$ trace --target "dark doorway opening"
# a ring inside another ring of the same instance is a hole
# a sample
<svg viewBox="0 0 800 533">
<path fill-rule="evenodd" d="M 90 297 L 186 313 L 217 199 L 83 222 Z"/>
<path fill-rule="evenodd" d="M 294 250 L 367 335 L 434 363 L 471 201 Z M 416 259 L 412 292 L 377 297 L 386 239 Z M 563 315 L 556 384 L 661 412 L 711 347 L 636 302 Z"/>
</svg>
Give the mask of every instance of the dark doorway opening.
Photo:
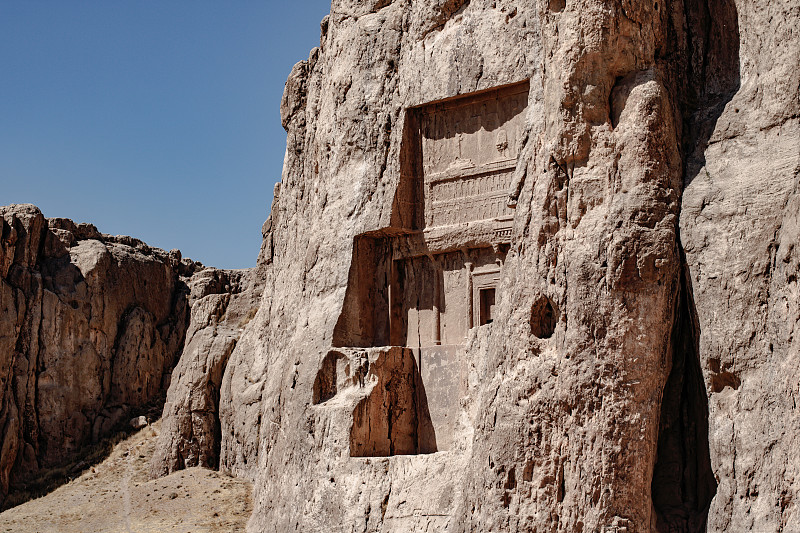
<svg viewBox="0 0 800 533">
<path fill-rule="evenodd" d="M 480 289 L 480 318 L 479 322 L 480 326 L 492 323 L 493 321 L 495 310 L 495 288 Z"/>
</svg>

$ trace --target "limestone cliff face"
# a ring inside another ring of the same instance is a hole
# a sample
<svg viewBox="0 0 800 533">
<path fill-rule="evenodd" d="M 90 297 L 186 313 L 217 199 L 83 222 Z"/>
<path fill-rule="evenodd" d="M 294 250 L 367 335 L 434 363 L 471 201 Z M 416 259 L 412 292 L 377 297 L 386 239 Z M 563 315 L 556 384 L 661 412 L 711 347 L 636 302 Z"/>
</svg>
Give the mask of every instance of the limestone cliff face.
<svg viewBox="0 0 800 533">
<path fill-rule="evenodd" d="M 800 529 L 796 479 L 798 367 L 798 173 L 800 168 L 798 7 L 789 0 L 577 1 L 335 1 L 322 26 L 321 45 L 289 75 L 281 115 L 288 134 L 284 171 L 262 248 L 267 284 L 260 308 L 233 350 L 221 387 L 221 468 L 256 480 L 253 531 L 318 530 L 337 527 L 355 531 L 755 531 Z"/>
<path fill-rule="evenodd" d="M 127 237 L 102 236 L 94 227 L 45 217 L 33 206 L 3 207 L 0 249 L 0 494 L 22 484 L 30 475 L 67 461 L 169 385 L 160 438 L 150 470 L 154 476 L 195 465 L 219 468 L 256 481 L 251 531 L 562 531 L 577 532 L 800 531 L 797 400 L 800 393 L 800 42 L 800 8 L 791 0 L 369 0 L 335 0 L 321 27 L 321 45 L 291 71 L 280 109 L 288 150 L 255 270 L 210 270 Z"/>
<path fill-rule="evenodd" d="M 188 282 L 191 313 L 185 344 L 178 363 L 173 373 L 163 412 L 162 428 L 151 465 L 151 474 L 156 477 L 195 465 L 217 469 L 221 439 L 218 409 L 221 383 L 230 356 L 242 331 L 257 311 L 263 288 L 263 270 L 258 268 L 232 271 L 209 269 L 196 273 Z"/>
<path fill-rule="evenodd" d="M 292 70 L 280 109 L 287 135 L 286 161 L 255 271 L 195 271 L 174 256 L 63 221 L 47 221 L 32 207 L 3 208 L 0 302 L 3 308 L 0 482 L 4 491 L 20 476 L 59 462 L 155 393 L 186 338 L 167 396 L 161 437 L 151 468 L 154 476 L 192 465 L 215 466 L 256 481 L 252 531 L 759 531 L 800 530 L 798 490 L 799 299 L 800 175 L 800 9 L 790 0 L 538 0 L 335 0 L 321 27 L 321 45 Z"/>
<path fill-rule="evenodd" d="M 797 407 L 800 396 L 800 306 L 798 289 L 800 232 L 800 68 L 800 42 L 796 29 L 800 21 L 798 2 L 733 2 L 711 3 L 712 12 L 693 15 L 712 28 L 704 45 L 709 54 L 702 70 L 697 59 L 692 74 L 699 87 L 697 108 L 691 117 L 680 219 L 680 241 L 685 251 L 687 285 L 696 317 L 694 327 L 699 366 L 708 397 L 710 462 L 718 487 L 709 509 L 708 522 L 710 531 L 800 531 L 800 465 L 796 458 L 800 428 Z"/>
<path fill-rule="evenodd" d="M 186 278 L 198 265 L 180 257 L 180 253 L 154 249 L 135 239 L 100 234 L 94 226 L 61 219 L 46 219 L 33 205 L 14 205 L 0 208 L 1 239 L 0 244 L 0 408 L 1 446 L 0 451 L 0 503 L 10 490 L 23 489 L 34 477 L 77 458 L 84 447 L 109 434 L 118 423 L 128 421 L 128 414 L 160 396 L 168 383 L 170 373 L 182 348 L 189 317 Z"/>
</svg>

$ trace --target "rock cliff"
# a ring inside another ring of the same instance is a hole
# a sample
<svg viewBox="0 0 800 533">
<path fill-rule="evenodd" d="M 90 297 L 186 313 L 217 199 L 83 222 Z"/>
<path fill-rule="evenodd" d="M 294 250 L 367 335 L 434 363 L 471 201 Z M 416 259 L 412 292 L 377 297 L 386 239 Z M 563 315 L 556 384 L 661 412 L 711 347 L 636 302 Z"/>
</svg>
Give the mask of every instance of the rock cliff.
<svg viewBox="0 0 800 533">
<path fill-rule="evenodd" d="M 295 66 L 287 82 L 280 113 L 288 137 L 285 166 L 261 252 L 267 280 L 260 307 L 230 354 L 220 393 L 220 468 L 256 481 L 252 531 L 320 530 L 383 531 L 769 531 L 800 529 L 796 462 L 798 373 L 798 173 L 800 169 L 800 44 L 796 32 L 800 11 L 793 1 L 460 0 L 335 2 L 321 25 L 321 46 Z"/>
<path fill-rule="evenodd" d="M 131 416 L 162 400 L 188 331 L 190 340 L 201 326 L 190 315 L 190 306 L 209 292 L 235 292 L 252 271 L 219 271 L 182 258 L 177 250 L 168 253 L 130 237 L 101 234 L 94 226 L 63 219 L 46 219 L 35 205 L 13 205 L 0 208 L 2 231 L 0 243 L 0 395 L 0 425 L 3 429 L 0 451 L 0 503 L 10 491 L 28 491 L 36 478 L 45 478 L 51 470 L 71 465 L 73 475 L 86 465 L 80 461 L 93 444 L 127 424 Z M 192 315 L 203 314 L 198 307 Z"/>
<path fill-rule="evenodd" d="M 218 409 L 222 378 L 229 358 L 243 329 L 255 315 L 263 289 L 263 271 L 259 269 L 229 271 L 206 269 L 189 280 L 191 316 L 184 348 L 174 372 L 164 408 L 162 428 L 151 465 L 151 474 L 156 477 L 191 466 L 218 467 L 221 439 Z"/>
<path fill-rule="evenodd" d="M 791 0 L 368 0 L 336 0 L 321 25 L 320 45 L 290 73 L 280 109 L 288 140 L 285 161 L 256 268 L 247 272 L 199 271 L 169 254 L 98 235 L 92 228 L 45 220 L 30 206 L 3 210 L 2 306 L 4 391 L 0 421 L 6 429 L 0 465 L 3 482 L 59 459 L 114 420 L 119 409 L 144 401 L 187 339 L 171 381 L 151 473 L 157 476 L 192 465 L 213 466 L 255 482 L 251 531 L 531 531 L 588 532 L 800 531 L 797 400 L 800 393 L 800 67 L 800 6 Z"/>
</svg>

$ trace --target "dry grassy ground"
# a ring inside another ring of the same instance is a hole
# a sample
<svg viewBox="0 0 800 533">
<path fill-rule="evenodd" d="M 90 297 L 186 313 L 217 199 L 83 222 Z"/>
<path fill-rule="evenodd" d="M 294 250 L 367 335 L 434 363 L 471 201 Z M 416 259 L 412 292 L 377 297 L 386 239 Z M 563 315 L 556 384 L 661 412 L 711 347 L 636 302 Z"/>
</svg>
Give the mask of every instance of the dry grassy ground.
<svg viewBox="0 0 800 533">
<path fill-rule="evenodd" d="M 85 472 L 79 477 L 45 496 L 0 513 L 0 533 L 12 532 L 39 533 L 75 533 L 114 532 L 129 533 L 228 532 L 243 531 L 251 510 L 251 483 L 222 475 L 217 472 L 200 468 L 191 468 L 157 480 L 149 480 L 147 472 L 160 422 L 143 429 L 115 446 L 108 458 Z"/>
</svg>

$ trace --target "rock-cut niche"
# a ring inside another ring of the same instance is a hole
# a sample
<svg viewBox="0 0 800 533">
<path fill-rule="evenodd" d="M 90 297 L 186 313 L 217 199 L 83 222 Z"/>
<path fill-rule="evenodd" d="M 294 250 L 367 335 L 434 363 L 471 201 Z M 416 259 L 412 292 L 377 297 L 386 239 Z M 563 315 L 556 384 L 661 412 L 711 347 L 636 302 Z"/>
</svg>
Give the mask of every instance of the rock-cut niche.
<svg viewBox="0 0 800 533">
<path fill-rule="evenodd" d="M 354 431 L 368 420 L 377 421 L 393 408 L 382 404 L 404 397 L 413 416 L 417 441 L 404 450 L 447 451 L 456 437 L 458 413 L 467 371 L 464 343 L 471 328 L 490 326 L 495 318 L 495 306 L 501 299 L 498 284 L 509 244 L 514 211 L 506 204 L 520 146 L 530 83 L 526 81 L 421 105 L 406 111 L 400 159 L 401 178 L 394 201 L 390 227 L 356 236 L 345 302 L 333 334 L 333 346 L 343 352 L 360 348 L 403 347 L 413 354 L 414 365 L 392 364 L 392 379 L 377 377 L 383 384 L 409 389 L 386 397 L 383 402 L 367 402 L 354 413 Z M 360 440 L 351 434 L 351 455 L 357 450 L 387 449 Z M 393 455 L 391 450 L 374 455 Z"/>
</svg>

